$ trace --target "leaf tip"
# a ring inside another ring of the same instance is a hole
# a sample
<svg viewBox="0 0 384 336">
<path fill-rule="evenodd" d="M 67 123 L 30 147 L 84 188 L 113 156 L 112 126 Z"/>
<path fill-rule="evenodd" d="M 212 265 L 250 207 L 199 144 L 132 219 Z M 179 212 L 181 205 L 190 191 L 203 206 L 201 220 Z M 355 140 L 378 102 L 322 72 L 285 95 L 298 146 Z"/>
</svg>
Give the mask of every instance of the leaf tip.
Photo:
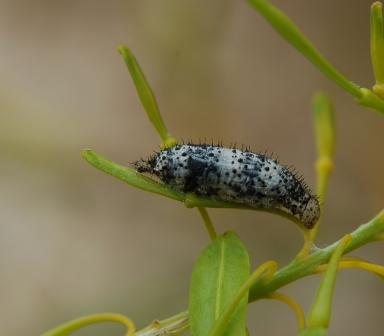
<svg viewBox="0 0 384 336">
<path fill-rule="evenodd" d="M 121 55 L 127 57 L 125 56 L 130 56 L 132 53 L 128 47 L 124 45 L 119 45 L 117 48 L 117 50 Z"/>
<path fill-rule="evenodd" d="M 376 1 L 372 3 L 371 8 L 373 10 L 381 10 L 382 8 L 382 3 L 380 1 Z"/>
<path fill-rule="evenodd" d="M 82 158 L 83 158 L 88 161 L 89 161 L 90 157 L 93 156 L 94 153 L 93 150 L 89 149 L 90 148 L 86 148 L 82 150 L 81 154 Z"/>
</svg>

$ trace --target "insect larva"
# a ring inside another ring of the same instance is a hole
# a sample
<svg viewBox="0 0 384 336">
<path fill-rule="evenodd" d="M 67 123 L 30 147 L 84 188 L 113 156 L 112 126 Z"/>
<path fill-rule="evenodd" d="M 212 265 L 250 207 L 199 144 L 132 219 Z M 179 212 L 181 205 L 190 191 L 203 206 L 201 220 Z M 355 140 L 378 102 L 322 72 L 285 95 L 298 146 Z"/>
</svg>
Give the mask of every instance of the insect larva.
<svg viewBox="0 0 384 336">
<path fill-rule="evenodd" d="M 264 155 L 236 149 L 207 145 L 182 144 L 160 151 L 147 160 L 141 160 L 135 163 L 137 170 L 155 175 L 164 183 L 174 189 L 185 193 L 190 192 L 221 201 L 245 204 L 251 207 L 260 208 L 279 209 L 298 218 L 307 228 L 312 228 L 319 218 L 320 212 L 319 202 L 316 196 L 312 194 L 301 178 L 297 177 L 289 168 L 280 164 L 275 160 Z"/>
</svg>

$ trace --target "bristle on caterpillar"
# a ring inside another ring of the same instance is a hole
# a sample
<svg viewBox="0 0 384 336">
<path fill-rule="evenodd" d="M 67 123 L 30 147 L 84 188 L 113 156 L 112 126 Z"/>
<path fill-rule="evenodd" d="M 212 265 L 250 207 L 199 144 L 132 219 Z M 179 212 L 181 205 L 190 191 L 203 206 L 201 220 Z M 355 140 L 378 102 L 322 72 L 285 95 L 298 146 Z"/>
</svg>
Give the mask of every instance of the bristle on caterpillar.
<svg viewBox="0 0 384 336">
<path fill-rule="evenodd" d="M 198 195 L 211 198 L 220 201 L 244 204 L 257 208 L 279 209 L 299 219 L 308 229 L 312 228 L 319 218 L 320 214 L 320 207 L 317 197 L 313 195 L 301 176 L 294 170 L 278 163 L 275 159 L 269 157 L 265 154 L 259 154 L 234 148 L 227 148 L 219 146 L 200 144 L 180 144 L 156 153 L 147 160 L 136 161 L 135 166 L 138 171 L 152 174 L 156 176 L 165 184 L 178 191 L 186 193 L 192 192 Z"/>
</svg>

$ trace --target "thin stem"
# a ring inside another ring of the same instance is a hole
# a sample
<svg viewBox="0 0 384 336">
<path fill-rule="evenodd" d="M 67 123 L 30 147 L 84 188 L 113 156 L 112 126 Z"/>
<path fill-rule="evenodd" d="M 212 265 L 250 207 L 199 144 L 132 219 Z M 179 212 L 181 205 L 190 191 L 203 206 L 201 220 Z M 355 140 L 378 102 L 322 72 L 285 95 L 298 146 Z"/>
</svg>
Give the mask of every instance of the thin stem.
<svg viewBox="0 0 384 336">
<path fill-rule="evenodd" d="M 326 271 L 319 288 L 317 293 L 316 298 L 308 317 L 307 322 L 308 329 L 315 328 L 328 328 L 331 315 L 333 296 L 335 286 L 338 267 L 339 262 L 345 249 L 350 243 L 353 238 L 349 235 L 345 235 L 340 242 L 333 252 Z"/>
<path fill-rule="evenodd" d="M 316 194 L 318 195 L 321 209 L 320 214 L 320 218 L 312 230 L 304 232 L 304 244 L 301 250 L 297 256 L 298 259 L 302 259 L 308 255 L 319 230 L 320 224 L 324 215 L 325 201 L 330 177 L 333 170 L 333 158 L 335 150 L 336 136 L 334 117 L 334 112 L 330 98 L 325 94 L 320 92 L 315 95 L 312 104 L 312 111 L 315 137 L 317 150 L 316 173 L 317 179 Z"/>
<path fill-rule="evenodd" d="M 298 325 L 298 329 L 301 330 L 305 328 L 305 315 L 303 310 L 301 306 L 294 300 L 288 296 L 284 294 L 278 292 L 274 292 L 269 294 L 264 298 L 269 299 L 277 300 L 286 304 L 292 309 L 295 314 L 297 321 Z"/>
<path fill-rule="evenodd" d="M 357 100 L 357 101 L 360 105 L 368 107 L 382 113 L 384 112 L 384 100 L 379 97 L 378 94 L 373 93 L 372 91 L 365 88 L 361 88 L 360 90 L 362 94 L 362 95 L 361 99 Z M 384 96 L 384 91 L 383 94 Z"/>
<path fill-rule="evenodd" d="M 217 236 L 217 234 L 214 226 L 212 222 L 206 209 L 204 208 L 198 207 L 198 210 L 203 220 L 207 231 L 211 239 L 212 240 L 216 238 Z"/>
<path fill-rule="evenodd" d="M 292 20 L 281 11 L 275 7 L 266 0 L 247 0 L 272 26 L 275 30 L 326 76 L 355 98 L 360 105 L 373 109 L 384 114 L 384 100 L 378 96 L 384 97 L 384 90 L 381 86 L 377 86 L 374 94 L 372 91 L 360 87 L 348 79 L 335 68 L 331 64 L 315 47 L 305 35 L 300 30 Z"/>
<path fill-rule="evenodd" d="M 365 260 L 358 258 L 352 257 L 348 257 L 346 258 L 341 260 L 338 265 L 339 269 L 346 269 L 355 268 L 364 270 L 372 273 L 378 276 L 382 279 L 384 279 L 384 266 L 369 262 Z M 314 272 L 315 274 L 323 272 L 327 270 L 328 266 L 328 264 L 323 264 L 318 267 Z"/>
<path fill-rule="evenodd" d="M 124 316 L 119 314 L 109 313 L 101 313 L 83 317 L 70 321 L 55 328 L 41 335 L 42 336 L 66 336 L 80 329 L 93 324 L 105 322 L 116 322 L 122 324 L 127 327 L 127 331 L 126 336 L 133 336 L 135 331 L 135 327 L 132 321 L 128 318 Z"/>
<path fill-rule="evenodd" d="M 134 336 L 150 336 L 173 335 L 178 335 L 187 330 L 189 327 L 188 311 L 184 311 L 167 319 L 161 320 L 156 320 L 147 327 L 136 332 Z"/>
<path fill-rule="evenodd" d="M 359 100 L 361 97 L 361 93 L 359 87 L 343 75 L 327 61 L 325 57 L 320 53 L 304 34 L 300 30 L 292 20 L 281 11 L 265 0 L 248 0 L 251 5 L 268 21 L 277 32 L 301 53 L 313 64 L 330 79 L 340 86 L 346 91 Z"/>
<path fill-rule="evenodd" d="M 176 191 L 165 186 L 165 185 L 153 180 L 142 174 L 138 173 L 135 169 L 123 166 L 111 161 L 91 150 L 87 149 L 82 152 L 82 157 L 87 161 L 93 166 L 98 169 L 136 188 L 160 195 L 179 201 L 183 202 L 185 198 L 184 194 Z"/>
<path fill-rule="evenodd" d="M 199 197 L 193 194 L 185 194 L 174 190 L 161 183 L 149 178 L 145 175 L 138 173 L 134 168 L 125 167 L 107 159 L 104 157 L 89 149 L 85 149 L 82 153 L 83 158 L 96 168 L 126 183 L 131 186 L 175 200 L 182 202 L 188 208 L 192 208 L 196 207 L 201 208 L 223 208 L 244 209 L 260 211 L 266 212 L 281 216 L 295 223 L 300 227 L 304 225 L 295 217 L 279 209 L 259 208 L 252 207 L 242 204 L 219 201 L 209 198 Z"/>
<path fill-rule="evenodd" d="M 250 288 L 248 302 L 250 303 L 266 297 L 280 288 L 303 277 L 315 274 L 317 270 L 321 269 L 321 265 L 327 264 L 333 252 L 338 246 L 340 241 L 336 241 L 324 249 L 318 250 L 304 259 L 302 260 L 295 260 L 275 273 L 270 277 L 264 276 L 261 280 L 256 279 L 256 283 Z M 374 241 L 378 235 L 384 234 L 384 210 L 369 222 L 360 226 L 356 230 L 351 233 L 352 238 L 351 242 L 343 253 L 348 253 L 362 246 Z M 187 310 L 179 315 L 188 314 Z M 179 318 L 180 322 L 184 317 L 184 316 Z"/>
<path fill-rule="evenodd" d="M 312 274 L 317 267 L 322 264 L 327 263 L 339 243 L 339 240 L 323 249 L 320 249 L 316 251 L 302 260 L 295 260 L 275 273 L 271 280 L 267 282 L 263 282 L 259 281 L 250 289 L 249 300 L 251 302 L 263 297 L 267 294 L 273 292 L 282 287 L 305 276 Z M 384 232 L 384 210 L 369 222 L 360 226 L 356 230 L 351 233 L 352 240 L 344 252 L 344 254 L 354 250 L 361 246 L 374 241 L 377 234 Z"/>
<path fill-rule="evenodd" d="M 371 60 L 375 76 L 376 81 L 376 85 L 384 85 L 384 27 L 383 10 L 383 6 L 381 2 L 377 1 L 372 4 L 371 9 L 371 43 L 370 47 L 371 51 Z"/>
</svg>

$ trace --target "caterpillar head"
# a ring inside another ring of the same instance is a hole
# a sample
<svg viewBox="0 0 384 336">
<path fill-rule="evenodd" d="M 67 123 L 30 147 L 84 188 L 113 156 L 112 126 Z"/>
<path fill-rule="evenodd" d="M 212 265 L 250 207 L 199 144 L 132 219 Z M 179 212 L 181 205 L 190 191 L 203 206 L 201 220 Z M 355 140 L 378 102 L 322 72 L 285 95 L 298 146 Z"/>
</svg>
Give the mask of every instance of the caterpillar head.
<svg viewBox="0 0 384 336">
<path fill-rule="evenodd" d="M 134 168 L 140 173 L 153 173 L 153 166 L 151 161 L 149 160 L 145 160 L 141 159 L 133 163 Z"/>
<path fill-rule="evenodd" d="M 320 216 L 320 207 L 319 202 L 317 198 L 313 196 L 309 200 L 302 214 L 301 219 L 306 228 L 311 229 L 312 229 L 318 220 Z"/>
</svg>

